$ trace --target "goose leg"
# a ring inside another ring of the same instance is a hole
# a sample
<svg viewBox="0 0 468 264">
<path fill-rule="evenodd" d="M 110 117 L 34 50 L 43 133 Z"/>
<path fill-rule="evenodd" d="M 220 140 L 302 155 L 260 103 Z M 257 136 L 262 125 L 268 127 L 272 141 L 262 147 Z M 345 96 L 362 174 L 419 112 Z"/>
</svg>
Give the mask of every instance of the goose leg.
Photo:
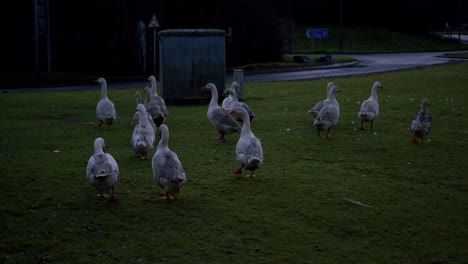
<svg viewBox="0 0 468 264">
<path fill-rule="evenodd" d="M 168 194 L 170 193 L 166 193 L 166 195 L 161 197 L 161 199 L 168 200 L 173 200 L 175 199 Z"/>
<path fill-rule="evenodd" d="M 329 135 L 330 131 L 330 127 L 329 129 L 328 127 L 327 132 L 325 137 L 328 138 L 332 137 L 333 136 Z"/>
<path fill-rule="evenodd" d="M 321 135 L 320 134 L 320 130 L 317 126 L 317 136 L 320 137 Z"/>
<path fill-rule="evenodd" d="M 413 137 L 411 142 L 414 143 L 418 143 L 417 139 L 415 138 L 417 137 Z"/>
<path fill-rule="evenodd" d="M 226 141 L 224 135 L 225 134 L 221 134 L 221 136 L 215 138 L 222 142 L 225 142 Z"/>
<path fill-rule="evenodd" d="M 252 170 L 250 175 L 246 175 L 245 177 L 249 178 L 253 178 L 257 177 L 253 174 L 254 170 L 253 172 Z"/>
<path fill-rule="evenodd" d="M 115 195 L 114 190 L 114 186 L 112 186 L 112 192 L 110 200 L 113 201 L 117 201 L 118 199 Z"/>
<path fill-rule="evenodd" d="M 240 174 L 238 175 L 242 174 L 242 170 L 243 166 L 240 167 L 240 168 L 235 171 L 231 172 L 234 174 Z"/>
<path fill-rule="evenodd" d="M 361 130 L 366 130 L 366 128 L 364 128 L 364 120 L 361 120 L 360 129 Z"/>
<path fill-rule="evenodd" d="M 371 120 L 370 123 L 370 129 L 373 129 L 373 122 L 375 121 Z"/>
<path fill-rule="evenodd" d="M 97 127 L 101 127 L 103 123 L 102 119 L 97 126 Z"/>
</svg>

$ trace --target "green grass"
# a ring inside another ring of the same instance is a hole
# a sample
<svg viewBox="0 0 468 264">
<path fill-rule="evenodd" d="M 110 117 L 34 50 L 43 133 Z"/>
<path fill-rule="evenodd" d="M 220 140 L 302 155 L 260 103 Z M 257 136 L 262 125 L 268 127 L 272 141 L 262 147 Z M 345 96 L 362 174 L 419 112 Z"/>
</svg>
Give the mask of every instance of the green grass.
<svg viewBox="0 0 468 264">
<path fill-rule="evenodd" d="M 129 144 L 132 131 L 131 119 L 135 110 L 134 89 L 110 89 L 108 93 L 116 105 L 119 119 L 111 131 L 96 128 L 95 109 L 100 91 L 8 93 L 1 94 L 0 191 L 1 204 L 0 257 L 2 263 L 256 263 L 467 263 L 467 223 L 468 210 L 466 173 L 468 169 L 467 143 L 468 121 L 466 110 L 468 99 L 466 88 L 468 80 L 467 63 L 463 63 L 366 76 L 289 82 L 246 83 L 246 101 L 257 115 L 253 122 L 254 133 L 262 140 L 266 161 L 251 180 L 230 173 L 237 168 L 235 147 L 239 134 L 228 135 L 226 144 L 214 141 L 215 131 L 206 117 L 207 105 L 169 106 L 168 126 L 171 134 L 169 145 L 181 158 L 189 180 L 176 201 L 169 202 L 158 199 L 160 189 L 153 181 L 150 162 L 135 159 Z M 93 152 L 93 140 L 100 135 L 106 140 L 108 150 L 119 163 L 121 175 L 116 187 L 119 202 L 101 200 L 95 196 L 97 192 L 85 180 L 85 162 Z M 339 123 L 332 131 L 333 138 L 318 138 L 307 110 L 317 101 L 325 98 L 325 85 L 332 80 L 344 91 L 336 96 L 342 109 Z M 433 128 L 429 144 L 412 144 L 408 128 L 424 97 L 432 101 Z M 379 93 L 381 112 L 373 131 L 360 131 L 356 115 L 361 101 L 369 97 L 371 86 L 378 79 L 385 86 Z M 343 197 L 359 201 L 373 207 L 363 207 L 346 202 Z"/>
<path fill-rule="evenodd" d="M 437 35 L 432 35 L 428 33 L 421 33 L 421 35 L 417 35 L 400 32 L 393 30 L 381 28 L 367 27 L 359 26 L 361 27 L 344 27 L 343 32 L 343 44 L 342 51 L 345 53 L 361 53 L 384 52 L 405 52 L 428 51 L 436 51 L 451 50 L 466 49 L 468 45 L 459 46 L 457 41 L 440 39 Z M 311 25 L 313 26 L 299 26 L 295 28 L 292 51 L 295 52 L 311 52 L 336 53 L 340 52 L 339 41 L 339 36 L 340 28 L 337 26 Z M 307 38 L 305 34 L 308 28 L 329 28 L 329 38 L 322 40 L 322 51 L 320 48 L 318 39 L 314 39 L 313 48 L 311 39 Z"/>
<path fill-rule="evenodd" d="M 246 71 L 261 70 L 266 70 L 278 68 L 289 68 L 296 67 L 313 66 L 317 66 L 326 64 L 327 63 L 313 62 L 323 55 L 299 54 L 287 54 L 282 56 L 282 61 L 277 62 L 259 63 L 250 64 L 238 66 L 228 69 L 228 71 L 232 71 L 234 69 L 242 69 Z M 340 63 L 353 62 L 357 60 L 350 57 L 338 56 L 333 56 L 331 60 L 335 63 Z M 295 56 L 305 56 L 310 58 L 312 62 L 310 63 L 296 63 L 293 58 Z"/>
<path fill-rule="evenodd" d="M 443 56 L 449 57 L 453 57 L 462 58 L 468 59 L 468 52 L 461 52 L 459 53 L 448 53 Z"/>
</svg>

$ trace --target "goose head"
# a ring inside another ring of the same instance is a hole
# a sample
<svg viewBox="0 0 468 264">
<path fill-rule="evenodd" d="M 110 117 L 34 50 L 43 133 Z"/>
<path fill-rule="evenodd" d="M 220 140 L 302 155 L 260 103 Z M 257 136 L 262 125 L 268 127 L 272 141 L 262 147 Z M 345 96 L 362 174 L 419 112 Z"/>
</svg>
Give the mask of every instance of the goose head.
<svg viewBox="0 0 468 264">
<path fill-rule="evenodd" d="M 155 81 L 156 79 L 154 75 L 150 75 L 152 76 L 149 76 L 147 80 L 150 81 Z"/>
<path fill-rule="evenodd" d="M 106 152 L 104 139 L 101 137 L 95 139 L 94 144 L 95 153 L 97 153 L 101 151 L 105 153 Z"/>
<path fill-rule="evenodd" d="M 427 106 L 431 106 L 432 105 L 429 100 L 430 99 L 425 98 L 424 100 L 423 98 L 422 105 Z"/>
<path fill-rule="evenodd" d="M 232 88 L 230 88 L 226 89 L 223 93 L 222 96 L 232 95 L 234 92 Z"/>
<path fill-rule="evenodd" d="M 426 97 L 425 100 L 424 98 L 421 104 L 420 111 L 423 112 L 428 112 L 427 107 L 433 105 L 430 102 Z"/>
<path fill-rule="evenodd" d="M 236 87 L 240 87 L 240 84 L 238 82 L 234 81 L 233 83 L 232 81 L 231 88 L 231 89 L 235 89 Z"/>
<path fill-rule="evenodd" d="M 144 115 L 146 114 L 146 109 L 144 105 L 142 104 L 138 104 L 136 108 L 136 112 L 137 111 Z"/>
<path fill-rule="evenodd" d="M 211 83 L 209 83 L 202 87 L 203 90 L 208 90 L 206 89 L 211 90 L 216 89 L 216 88 L 215 84 Z"/>
<path fill-rule="evenodd" d="M 105 84 L 106 82 L 107 81 L 103 78 L 101 77 L 97 79 L 96 78 L 95 82 L 101 84 Z"/>
<path fill-rule="evenodd" d="M 383 88 L 383 85 L 378 81 L 374 83 L 373 87 L 379 88 Z"/>
</svg>

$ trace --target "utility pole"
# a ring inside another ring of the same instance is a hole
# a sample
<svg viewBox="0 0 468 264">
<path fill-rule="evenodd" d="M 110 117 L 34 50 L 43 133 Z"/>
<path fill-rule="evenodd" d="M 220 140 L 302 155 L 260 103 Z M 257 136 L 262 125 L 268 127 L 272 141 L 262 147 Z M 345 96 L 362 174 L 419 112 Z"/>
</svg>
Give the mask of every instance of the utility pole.
<svg viewBox="0 0 468 264">
<path fill-rule="evenodd" d="M 344 52 L 343 51 L 343 0 L 340 0 L 340 24 L 339 41 L 339 45 L 340 53 Z"/>
</svg>

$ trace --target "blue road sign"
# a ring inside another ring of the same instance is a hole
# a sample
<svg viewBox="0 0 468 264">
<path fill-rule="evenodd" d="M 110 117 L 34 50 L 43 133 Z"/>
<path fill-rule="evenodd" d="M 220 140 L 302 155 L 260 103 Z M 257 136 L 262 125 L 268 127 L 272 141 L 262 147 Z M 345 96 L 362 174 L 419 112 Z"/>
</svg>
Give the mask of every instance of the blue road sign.
<svg viewBox="0 0 468 264">
<path fill-rule="evenodd" d="M 306 36 L 309 38 L 328 38 L 328 29 L 308 29 L 306 32 Z"/>
</svg>

